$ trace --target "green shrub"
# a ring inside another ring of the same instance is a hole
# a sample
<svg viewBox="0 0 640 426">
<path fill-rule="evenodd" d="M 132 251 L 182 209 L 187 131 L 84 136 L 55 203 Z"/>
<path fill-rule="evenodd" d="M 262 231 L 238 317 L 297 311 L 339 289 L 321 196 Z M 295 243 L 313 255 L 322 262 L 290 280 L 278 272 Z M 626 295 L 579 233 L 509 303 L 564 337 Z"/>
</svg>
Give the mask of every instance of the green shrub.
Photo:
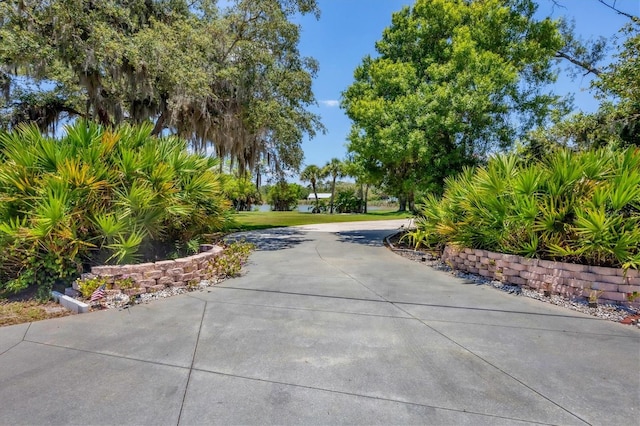
<svg viewBox="0 0 640 426">
<path fill-rule="evenodd" d="M 33 284 L 39 285 L 44 296 L 57 281 L 69 282 L 82 271 L 83 264 L 94 264 L 106 261 L 119 263 L 135 261 L 141 244 L 147 242 L 187 242 L 204 233 L 211 233 L 226 227 L 230 203 L 223 197 L 221 177 L 216 171 L 217 160 L 187 152 L 186 141 L 175 137 L 158 138 L 151 136 L 152 125 L 124 126 L 111 130 L 93 123 L 79 122 L 66 128 L 66 135 L 58 140 L 45 137 L 33 126 L 23 126 L 10 133 L 0 133 L 0 290 L 15 291 Z"/>
<path fill-rule="evenodd" d="M 460 176 L 446 180 L 443 198 L 428 196 L 421 207 L 414 244 L 434 246 L 452 243 L 464 246 L 532 257 L 627 268 L 638 268 L 640 261 L 640 149 L 630 148 L 624 151 L 602 150 L 577 153 L 567 150 L 561 150 L 549 154 L 539 162 L 528 164 L 513 155 L 502 155 L 491 158 L 485 168 L 466 169 Z"/>
<path fill-rule="evenodd" d="M 251 252 L 255 248 L 254 244 L 242 241 L 238 241 L 226 246 L 222 254 L 214 258 L 214 259 L 211 263 L 211 273 L 217 277 L 222 278 L 229 278 L 239 276 L 242 267 L 246 262 Z"/>
<path fill-rule="evenodd" d="M 289 183 L 282 181 L 272 186 L 269 190 L 267 196 L 267 200 L 273 211 L 290 211 L 296 208 L 299 200 L 303 191 L 302 186 L 294 183 Z"/>
<path fill-rule="evenodd" d="M 337 192 L 334 203 L 335 210 L 339 213 L 361 213 L 363 203 L 362 199 L 358 197 L 353 189 L 347 189 L 345 190 L 341 190 Z"/>
</svg>

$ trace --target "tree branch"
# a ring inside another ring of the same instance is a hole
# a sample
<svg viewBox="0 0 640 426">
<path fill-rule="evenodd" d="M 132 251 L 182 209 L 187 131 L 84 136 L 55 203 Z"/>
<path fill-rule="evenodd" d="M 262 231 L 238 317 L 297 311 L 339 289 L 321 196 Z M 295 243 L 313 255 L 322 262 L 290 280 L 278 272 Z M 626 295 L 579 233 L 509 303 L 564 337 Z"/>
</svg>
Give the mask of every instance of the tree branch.
<svg viewBox="0 0 640 426">
<path fill-rule="evenodd" d="M 588 63 L 577 59 L 561 51 L 557 51 L 555 55 L 556 58 L 560 58 L 565 59 L 574 64 L 586 70 L 587 74 L 592 73 L 597 76 L 601 74 L 600 70 L 592 66 Z"/>
<path fill-rule="evenodd" d="M 637 16 L 622 11 L 616 7 L 616 1 L 614 0 L 612 5 L 603 0 L 598 0 L 598 2 L 611 9 L 617 13 L 618 14 L 627 17 L 633 21 L 635 22 L 639 22 L 640 20 Z"/>
</svg>

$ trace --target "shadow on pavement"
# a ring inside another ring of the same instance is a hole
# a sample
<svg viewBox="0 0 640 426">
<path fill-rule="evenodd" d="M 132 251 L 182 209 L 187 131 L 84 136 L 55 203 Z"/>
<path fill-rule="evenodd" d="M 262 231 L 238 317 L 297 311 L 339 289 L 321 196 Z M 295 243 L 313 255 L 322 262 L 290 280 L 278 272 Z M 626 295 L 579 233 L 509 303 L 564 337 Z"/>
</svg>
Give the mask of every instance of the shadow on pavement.
<svg viewBox="0 0 640 426">
<path fill-rule="evenodd" d="M 365 245 L 373 247 L 379 247 L 384 246 L 384 236 L 391 231 L 385 231 L 381 233 L 381 231 L 345 231 L 343 232 L 338 232 L 335 234 L 339 237 L 338 241 L 345 243 L 351 243 Z"/>
<path fill-rule="evenodd" d="M 291 228 L 273 228 L 239 233 L 230 235 L 225 238 L 225 242 L 244 241 L 255 244 L 257 251 L 274 251 L 288 249 L 292 248 L 306 241 L 312 241 L 304 237 L 305 234 L 302 231 Z"/>
</svg>

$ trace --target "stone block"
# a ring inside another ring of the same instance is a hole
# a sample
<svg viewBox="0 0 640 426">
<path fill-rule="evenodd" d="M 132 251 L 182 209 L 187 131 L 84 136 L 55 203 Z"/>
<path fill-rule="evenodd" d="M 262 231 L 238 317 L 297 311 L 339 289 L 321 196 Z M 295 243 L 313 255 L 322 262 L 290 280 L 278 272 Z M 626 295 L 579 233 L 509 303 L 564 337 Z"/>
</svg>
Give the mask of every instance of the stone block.
<svg viewBox="0 0 640 426">
<path fill-rule="evenodd" d="M 494 275 L 491 272 L 486 269 L 480 269 L 478 273 L 480 275 L 486 277 L 491 277 Z"/>
<path fill-rule="evenodd" d="M 564 263 L 555 261 L 548 260 L 544 260 L 540 259 L 537 263 L 537 266 L 549 269 L 560 269 Z"/>
<path fill-rule="evenodd" d="M 521 258 L 520 256 L 511 254 L 503 254 L 502 259 L 507 262 L 514 262 L 519 263 Z"/>
<path fill-rule="evenodd" d="M 589 267 L 586 265 L 577 264 L 569 263 L 562 263 L 561 265 L 561 269 L 574 272 L 587 272 Z"/>
<path fill-rule="evenodd" d="M 528 272 L 529 271 L 536 274 L 542 275 L 546 274 L 550 274 L 550 270 L 547 268 L 539 266 L 531 266 L 529 267 L 528 268 Z"/>
<path fill-rule="evenodd" d="M 191 259 L 188 257 L 184 257 L 186 258 L 179 258 L 174 260 L 177 269 L 178 268 L 182 268 L 186 265 L 190 263 L 191 263 Z"/>
<path fill-rule="evenodd" d="M 496 267 L 501 268 L 510 267 L 510 262 L 508 262 L 502 259 L 499 259 L 495 261 L 495 263 Z"/>
<path fill-rule="evenodd" d="M 623 302 L 627 300 L 626 297 L 624 293 L 614 292 L 605 291 L 601 296 L 601 298 L 613 301 L 619 302 Z"/>
<path fill-rule="evenodd" d="M 546 283 L 542 283 L 544 282 L 538 280 L 530 279 L 531 280 L 527 280 L 526 285 L 532 288 L 537 289 L 543 289 L 546 287 Z"/>
<path fill-rule="evenodd" d="M 163 285 L 162 285 L 159 284 L 148 287 L 147 288 L 147 293 L 153 293 L 155 292 L 164 290 L 166 287 Z"/>
<path fill-rule="evenodd" d="M 487 270 L 490 272 L 495 272 L 497 269 L 495 265 L 489 264 Z"/>
<path fill-rule="evenodd" d="M 618 292 L 619 290 L 619 286 L 615 284 L 606 283 L 600 282 L 593 282 L 591 285 L 591 289 L 595 290 L 599 290 L 611 292 Z"/>
<path fill-rule="evenodd" d="M 464 248 L 463 252 L 466 254 L 472 254 L 474 253 L 474 249 L 468 248 Z"/>
<path fill-rule="evenodd" d="M 627 285 L 631 285 L 635 286 L 640 285 L 640 278 L 632 278 L 628 277 L 624 280 Z"/>
<path fill-rule="evenodd" d="M 529 280 L 539 280 L 540 276 L 538 274 L 528 271 L 520 271 L 519 276 L 524 279 Z"/>
<path fill-rule="evenodd" d="M 137 283 L 140 287 L 144 287 L 147 288 L 153 286 L 155 286 L 157 283 L 155 279 L 144 279 L 137 282 Z"/>
<path fill-rule="evenodd" d="M 587 272 L 582 272 L 578 274 L 578 278 L 583 280 L 593 282 L 598 280 L 599 276 L 595 274 Z"/>
<path fill-rule="evenodd" d="M 466 257 L 468 258 L 466 259 L 472 262 L 476 262 L 478 259 L 478 257 L 474 254 L 470 254 Z"/>
<path fill-rule="evenodd" d="M 155 262 L 156 269 L 157 268 L 159 268 L 165 271 L 171 269 L 175 268 L 175 261 L 173 260 L 163 260 L 165 261 L 161 261 Z"/>
<path fill-rule="evenodd" d="M 617 275 L 619 275 L 623 276 L 627 278 L 640 278 L 640 271 L 635 269 L 629 269 L 625 270 L 621 268 L 617 270 Z"/>
<path fill-rule="evenodd" d="M 598 275 L 595 277 L 597 277 L 596 281 L 614 284 L 621 285 L 625 284 L 625 280 L 622 276 L 614 275 Z"/>
<path fill-rule="evenodd" d="M 619 285 L 621 286 L 618 286 L 618 292 L 629 294 L 633 294 L 631 293 L 636 292 L 640 295 L 640 286 L 623 285 Z"/>
<path fill-rule="evenodd" d="M 154 269 L 155 270 L 148 271 L 143 273 L 143 278 L 146 279 L 152 279 L 156 280 L 164 276 L 164 272 L 162 270 L 158 270 Z"/>
<path fill-rule="evenodd" d="M 514 276 L 519 276 L 520 272 L 520 271 L 514 269 L 504 268 L 502 272 L 503 275 L 507 277 Z"/>
<path fill-rule="evenodd" d="M 155 264 L 153 263 L 145 263 L 143 264 L 137 265 L 136 271 L 144 275 L 144 273 L 153 271 L 157 270 Z"/>
<path fill-rule="evenodd" d="M 191 261 L 183 266 L 183 269 L 185 273 L 193 272 L 197 270 L 197 265 L 196 261 L 192 261 L 194 260 Z"/>
<path fill-rule="evenodd" d="M 132 280 L 135 282 L 137 282 L 143 279 L 143 277 L 141 273 L 133 272 L 135 273 L 124 274 L 119 277 L 122 279 L 127 279 L 127 278 Z"/>
<path fill-rule="evenodd" d="M 574 278 L 568 278 L 566 279 L 565 280 L 565 284 L 570 286 L 574 288 L 579 288 L 586 289 L 590 287 L 592 283 L 582 280 Z"/>
<path fill-rule="evenodd" d="M 122 293 L 122 291 L 121 290 L 116 288 L 117 289 L 109 289 L 105 290 L 106 295 L 109 296 L 115 296 Z"/>
<path fill-rule="evenodd" d="M 94 275 L 108 275 L 113 274 L 113 267 L 111 266 L 105 265 L 103 266 L 95 266 L 91 268 L 91 273 Z"/>
<path fill-rule="evenodd" d="M 605 267 L 597 266 L 589 266 L 589 272 L 599 275 L 617 275 L 617 274 L 619 270 L 618 268 Z"/>
<path fill-rule="evenodd" d="M 514 284 L 520 286 L 526 285 L 527 281 L 524 279 L 518 276 L 509 276 L 508 278 L 508 282 L 512 284 Z"/>
<path fill-rule="evenodd" d="M 516 270 L 517 271 L 521 271 L 528 270 L 529 266 L 521 263 L 511 262 L 510 265 L 510 269 Z"/>
<path fill-rule="evenodd" d="M 470 273 L 474 274 L 478 274 L 479 271 L 478 268 L 471 266 L 467 268 L 467 271 Z"/>
<path fill-rule="evenodd" d="M 491 252 L 487 252 L 487 257 L 494 260 L 502 259 L 502 255 L 503 256 L 501 253 Z"/>
<path fill-rule="evenodd" d="M 490 263 L 490 259 L 489 258 L 485 256 L 486 257 L 481 257 L 480 259 L 480 263 L 484 265 L 488 265 Z"/>
<path fill-rule="evenodd" d="M 552 272 L 553 275 L 563 277 L 561 278 L 574 279 L 579 279 L 578 276 L 579 272 L 575 272 L 562 269 L 553 269 Z"/>
<path fill-rule="evenodd" d="M 176 276 L 184 274 L 184 269 L 182 268 L 174 268 L 166 271 L 167 276 Z"/>
<path fill-rule="evenodd" d="M 92 273 L 82 273 L 80 276 L 80 280 L 84 281 L 85 280 L 89 280 L 97 278 L 97 275 L 96 275 Z"/>
<path fill-rule="evenodd" d="M 129 295 L 129 296 L 133 296 L 142 294 L 146 292 L 146 288 L 138 287 L 134 287 L 136 288 L 131 288 L 123 290 L 123 293 Z"/>
<path fill-rule="evenodd" d="M 478 249 L 474 249 L 474 255 L 475 255 L 480 258 L 485 257 L 486 257 L 487 252 L 484 250 Z"/>
<path fill-rule="evenodd" d="M 157 285 L 168 286 L 172 286 L 174 282 L 174 280 L 173 278 L 168 276 L 166 276 L 159 278 L 157 281 Z"/>
<path fill-rule="evenodd" d="M 84 281 L 84 279 L 79 279 L 81 280 L 74 280 L 72 284 L 72 288 L 75 290 L 79 291 L 80 289 L 79 287 L 80 281 Z"/>
<path fill-rule="evenodd" d="M 199 277 L 200 276 L 192 272 L 191 273 L 187 273 L 179 275 L 176 276 L 176 281 L 181 281 L 187 283 L 192 280 L 198 279 Z"/>
<path fill-rule="evenodd" d="M 542 281 L 548 284 L 555 285 L 560 285 L 564 284 L 564 278 L 557 276 L 548 274 L 544 274 L 543 276 L 542 274 Z"/>
<path fill-rule="evenodd" d="M 526 258 L 522 257 L 519 262 L 520 264 L 528 266 L 537 266 L 539 261 L 539 259 Z"/>
</svg>

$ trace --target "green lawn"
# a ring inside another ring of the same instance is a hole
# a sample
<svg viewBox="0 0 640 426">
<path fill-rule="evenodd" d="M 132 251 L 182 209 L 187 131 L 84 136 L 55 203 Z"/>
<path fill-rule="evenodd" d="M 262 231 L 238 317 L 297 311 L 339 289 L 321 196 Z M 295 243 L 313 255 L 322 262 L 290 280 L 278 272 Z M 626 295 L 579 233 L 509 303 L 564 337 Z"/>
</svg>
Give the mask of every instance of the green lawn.
<svg viewBox="0 0 640 426">
<path fill-rule="evenodd" d="M 387 210 L 381 210 L 365 214 L 322 214 L 302 213 L 297 211 L 285 212 L 276 212 L 272 211 L 264 212 L 240 212 L 232 215 L 241 230 L 245 230 L 262 229 L 276 227 L 326 223 L 384 220 L 410 218 L 412 213 Z"/>
</svg>

